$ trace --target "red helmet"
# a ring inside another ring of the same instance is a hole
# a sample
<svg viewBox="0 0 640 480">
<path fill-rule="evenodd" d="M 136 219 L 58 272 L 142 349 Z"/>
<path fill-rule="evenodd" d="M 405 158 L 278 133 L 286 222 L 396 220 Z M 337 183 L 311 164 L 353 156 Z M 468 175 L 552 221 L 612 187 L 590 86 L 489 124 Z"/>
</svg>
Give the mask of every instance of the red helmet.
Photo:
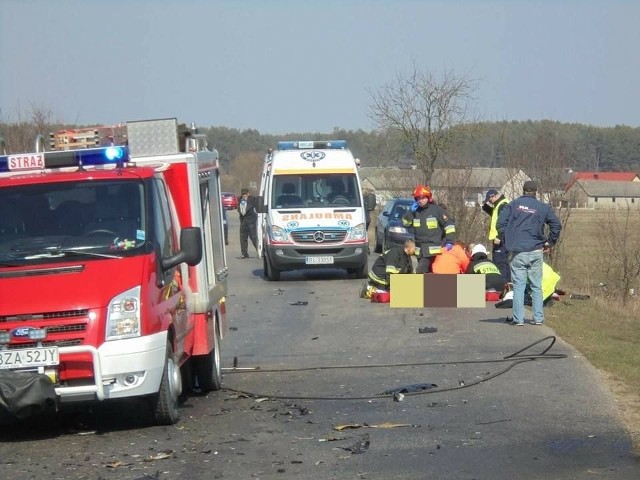
<svg viewBox="0 0 640 480">
<path fill-rule="evenodd" d="M 417 199 L 423 197 L 427 197 L 430 201 L 432 197 L 432 195 L 431 190 L 426 186 L 422 185 L 418 185 L 415 189 L 413 193 L 413 197 L 417 200 Z"/>
</svg>

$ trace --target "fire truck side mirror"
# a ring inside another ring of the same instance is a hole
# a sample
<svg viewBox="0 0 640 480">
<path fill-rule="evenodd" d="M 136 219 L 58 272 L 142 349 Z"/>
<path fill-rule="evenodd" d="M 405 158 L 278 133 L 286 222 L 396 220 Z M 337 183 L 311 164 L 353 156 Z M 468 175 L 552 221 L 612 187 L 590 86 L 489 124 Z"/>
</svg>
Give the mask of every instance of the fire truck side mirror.
<svg viewBox="0 0 640 480">
<path fill-rule="evenodd" d="M 256 201 L 257 205 L 256 208 L 259 214 L 260 213 L 266 213 L 267 211 L 267 205 L 265 205 L 263 196 L 258 196 Z"/>
<path fill-rule="evenodd" d="M 203 252 L 202 235 L 200 227 L 188 227 L 182 229 L 180 235 L 180 250 L 176 255 L 161 259 L 162 269 L 167 270 L 182 263 L 186 263 L 191 266 L 195 266 L 202 260 Z"/>
</svg>

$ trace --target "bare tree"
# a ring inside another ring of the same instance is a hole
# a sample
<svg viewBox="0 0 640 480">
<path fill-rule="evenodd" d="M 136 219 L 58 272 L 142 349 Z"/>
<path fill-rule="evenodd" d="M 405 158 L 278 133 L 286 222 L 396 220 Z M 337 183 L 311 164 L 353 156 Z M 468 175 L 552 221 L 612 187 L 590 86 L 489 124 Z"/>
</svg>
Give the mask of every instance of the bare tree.
<svg viewBox="0 0 640 480">
<path fill-rule="evenodd" d="M 410 154 L 416 163 L 418 173 L 422 178 L 417 180 L 427 183 L 431 179 L 435 164 L 439 157 L 448 147 L 454 134 L 453 128 L 468 121 L 470 103 L 473 99 L 472 95 L 476 88 L 476 82 L 465 76 L 458 76 L 448 71 L 439 78 L 430 72 L 419 71 L 414 64 L 412 72 L 406 77 L 398 75 L 394 83 L 385 85 L 376 93 L 371 93 L 372 101 L 369 115 L 379 128 L 397 137 L 403 148 L 405 154 Z"/>
<path fill-rule="evenodd" d="M 52 115 L 51 110 L 41 106 L 31 105 L 31 111 L 26 115 L 18 112 L 14 121 L 3 124 L 3 131 L 0 132 L 6 142 L 7 150 L 12 153 L 25 152 L 31 152 L 34 148 L 36 137 L 39 134 L 47 135 L 53 128 Z"/>
<path fill-rule="evenodd" d="M 264 155 L 258 152 L 241 153 L 235 157 L 230 164 L 229 169 L 231 176 L 235 178 L 238 183 L 236 192 L 241 188 L 248 187 L 252 185 L 259 186 L 264 162 Z"/>
<path fill-rule="evenodd" d="M 640 278 L 640 228 L 637 205 L 621 201 L 618 207 L 600 211 L 600 219 L 596 224 L 600 226 L 600 232 L 599 239 L 601 250 L 600 256 L 603 261 L 601 272 L 605 275 L 605 283 L 610 294 L 622 301 L 624 307 L 627 303 L 632 292 L 637 295 Z"/>
<path fill-rule="evenodd" d="M 573 153 L 570 144 L 559 136 L 554 122 L 541 122 L 533 125 L 532 135 L 519 139 L 510 139 L 503 136 L 503 147 L 507 167 L 514 172 L 521 168 L 528 176 L 538 182 L 539 199 L 551 205 L 565 229 L 572 213 L 572 204 L 570 196 L 565 187 L 568 180 L 567 173 L 573 159 Z M 563 235 L 561 234 L 557 245 L 551 251 L 547 259 L 552 266 L 556 266 L 559 258 L 562 254 Z"/>
</svg>

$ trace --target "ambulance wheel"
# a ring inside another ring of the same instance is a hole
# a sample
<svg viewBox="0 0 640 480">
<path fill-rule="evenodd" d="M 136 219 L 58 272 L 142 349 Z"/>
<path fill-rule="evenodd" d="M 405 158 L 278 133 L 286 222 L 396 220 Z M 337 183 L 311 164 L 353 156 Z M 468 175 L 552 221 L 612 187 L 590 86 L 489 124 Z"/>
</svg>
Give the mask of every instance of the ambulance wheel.
<svg viewBox="0 0 640 480">
<path fill-rule="evenodd" d="M 280 274 L 281 272 L 273 267 L 266 254 L 263 258 L 264 270 L 266 278 L 271 281 L 279 281 L 281 276 Z"/>
<path fill-rule="evenodd" d="M 220 336 L 216 325 L 215 330 L 213 350 L 209 354 L 203 355 L 198 355 L 193 357 L 193 365 L 196 382 L 200 390 L 205 393 L 216 390 L 220 390 L 222 382 L 222 373 L 220 349 Z"/>
<path fill-rule="evenodd" d="M 158 393 L 152 397 L 152 407 L 157 425 L 171 425 L 176 423 L 179 419 L 179 413 L 178 409 L 179 397 L 182 391 L 182 379 L 180 369 L 177 364 L 171 342 L 167 342 L 165 365 Z"/>
</svg>

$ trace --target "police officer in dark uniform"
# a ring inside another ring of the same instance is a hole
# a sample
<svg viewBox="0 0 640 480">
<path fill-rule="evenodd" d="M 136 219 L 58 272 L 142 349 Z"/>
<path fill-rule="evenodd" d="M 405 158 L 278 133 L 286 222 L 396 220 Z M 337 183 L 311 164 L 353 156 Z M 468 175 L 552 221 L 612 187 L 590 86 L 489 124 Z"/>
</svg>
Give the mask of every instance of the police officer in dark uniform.
<svg viewBox="0 0 640 480">
<path fill-rule="evenodd" d="M 507 198 L 495 189 L 491 189 L 487 191 L 484 204 L 481 209 L 491 217 L 490 221 L 489 234 L 488 238 L 491 243 L 492 252 L 491 257 L 494 264 L 498 267 L 505 282 L 511 282 L 509 258 L 509 254 L 505 246 L 504 239 L 499 237 L 496 226 L 498 217 L 502 210 L 509 202 Z"/>
<path fill-rule="evenodd" d="M 416 254 L 419 258 L 416 273 L 427 273 L 431 271 L 431 265 L 435 256 L 442 253 L 442 248 L 449 250 L 454 246 L 456 229 L 454 223 L 443 207 L 433 202 L 431 190 L 427 186 L 418 185 L 413 192 L 414 202 L 409 210 L 403 215 L 402 220 L 403 225 L 413 230 L 416 244 Z"/>
</svg>

